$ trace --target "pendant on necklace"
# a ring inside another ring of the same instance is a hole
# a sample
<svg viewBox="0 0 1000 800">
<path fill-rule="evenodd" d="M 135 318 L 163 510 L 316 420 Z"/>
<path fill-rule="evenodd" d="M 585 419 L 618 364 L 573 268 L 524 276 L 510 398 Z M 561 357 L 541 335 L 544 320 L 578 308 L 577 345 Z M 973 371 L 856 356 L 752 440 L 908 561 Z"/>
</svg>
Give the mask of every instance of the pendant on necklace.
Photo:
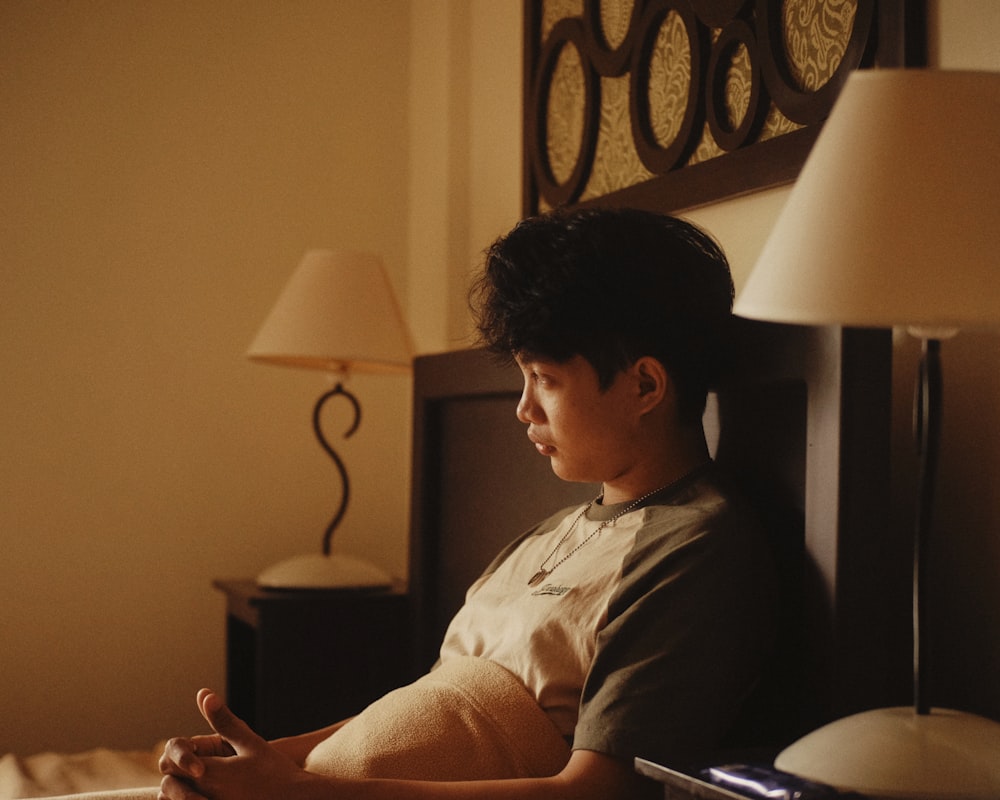
<svg viewBox="0 0 1000 800">
<path fill-rule="evenodd" d="M 531 578 L 528 582 L 528 586 L 535 586 L 542 582 L 550 572 L 549 570 L 539 569 Z"/>
</svg>

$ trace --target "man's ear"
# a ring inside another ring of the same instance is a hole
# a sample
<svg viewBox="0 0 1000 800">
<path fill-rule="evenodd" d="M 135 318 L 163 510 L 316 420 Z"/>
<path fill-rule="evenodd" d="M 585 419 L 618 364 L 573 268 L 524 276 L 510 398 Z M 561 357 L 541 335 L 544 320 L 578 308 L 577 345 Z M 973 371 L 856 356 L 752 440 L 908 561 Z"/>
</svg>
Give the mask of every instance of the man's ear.
<svg viewBox="0 0 1000 800">
<path fill-rule="evenodd" d="M 638 391 L 638 396 L 642 413 L 647 412 L 657 406 L 669 395 L 673 394 L 673 386 L 669 375 L 660 361 L 650 356 L 645 356 L 638 359 L 631 367 Z"/>
</svg>

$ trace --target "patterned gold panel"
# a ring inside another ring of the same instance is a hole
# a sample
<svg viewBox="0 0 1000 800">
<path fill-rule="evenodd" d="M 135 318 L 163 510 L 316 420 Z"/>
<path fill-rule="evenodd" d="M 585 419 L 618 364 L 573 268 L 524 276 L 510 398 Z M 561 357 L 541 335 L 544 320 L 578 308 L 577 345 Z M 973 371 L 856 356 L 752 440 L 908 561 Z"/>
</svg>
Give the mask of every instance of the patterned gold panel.
<svg viewBox="0 0 1000 800">
<path fill-rule="evenodd" d="M 724 91 L 726 114 L 726 121 L 731 129 L 736 129 L 743 121 L 750 107 L 750 94 L 752 86 L 752 75 L 748 47 L 741 42 L 728 59 L 725 71 L 725 84 Z"/>
<path fill-rule="evenodd" d="M 571 178 L 582 144 L 585 123 L 584 102 L 584 68 L 579 52 L 573 46 L 565 46 L 559 55 L 550 84 L 547 114 L 547 134 L 549 161 L 553 176 L 558 183 L 564 183 Z"/>
<path fill-rule="evenodd" d="M 660 26 L 652 56 L 649 62 L 649 75 L 648 98 L 652 130 L 657 142 L 664 146 L 668 146 L 675 141 L 680 132 L 681 123 L 687 104 L 690 85 L 692 77 L 691 47 L 682 21 L 676 12 L 670 11 Z"/>
<path fill-rule="evenodd" d="M 625 41 L 628 31 L 631 16 L 635 6 L 634 0 L 599 0 L 599 12 L 604 42 L 609 49 L 619 48 Z"/>
<path fill-rule="evenodd" d="M 541 149 L 527 154 L 538 189 L 533 203 L 536 207 L 594 199 L 773 140 L 818 124 L 828 111 L 848 71 L 863 65 L 878 26 L 874 24 L 876 0 L 641 0 L 533 0 L 527 8 L 537 15 L 537 37 L 526 44 L 536 52 L 561 47 L 550 74 L 530 74 L 537 107 L 527 111 L 526 124 L 542 138 L 528 139 Z M 564 20 L 574 20 L 576 34 L 567 33 Z M 674 164 L 674 151 L 682 155 Z"/>
<path fill-rule="evenodd" d="M 632 139 L 629 111 L 629 76 L 615 78 L 601 78 L 602 103 L 597 147 L 593 169 L 581 199 L 586 199 L 603 196 L 653 177 L 653 173 L 645 168 L 639 158 Z"/>
<path fill-rule="evenodd" d="M 783 44 L 789 70 L 795 83 L 800 89 L 815 91 L 828 81 L 842 61 L 854 22 L 857 9 L 857 0 L 786 0 L 783 5 Z"/>
</svg>

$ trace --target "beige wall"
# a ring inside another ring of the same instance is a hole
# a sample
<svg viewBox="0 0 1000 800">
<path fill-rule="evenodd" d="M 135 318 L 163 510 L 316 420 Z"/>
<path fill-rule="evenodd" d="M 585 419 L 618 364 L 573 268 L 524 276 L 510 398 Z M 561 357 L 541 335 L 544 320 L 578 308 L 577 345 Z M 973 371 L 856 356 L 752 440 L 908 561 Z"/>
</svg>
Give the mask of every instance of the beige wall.
<svg viewBox="0 0 1000 800">
<path fill-rule="evenodd" d="M 1000 335 L 966 332 L 942 345 L 944 377 L 944 424 L 936 540 L 931 560 L 936 570 L 932 599 L 935 603 L 935 659 L 931 665 L 931 678 L 939 672 L 941 696 L 930 698 L 938 704 L 979 712 L 1000 721 L 1000 484 Z M 1000 4 L 986 0 L 931 0 L 931 64 L 944 68 L 1000 71 Z M 897 392 L 901 428 L 910 415 L 909 390 L 915 379 L 915 349 L 910 341 L 899 354 L 908 358 Z M 984 157 L 996 158 L 996 141 L 984 143 Z"/>
<path fill-rule="evenodd" d="M 242 355 L 301 254 L 311 246 L 346 246 L 380 251 L 403 298 L 407 293 L 408 79 L 410 3 L 308 0 L 280 3 L 14 0 L 0 10 L 0 423 L 0 752 L 112 745 L 145 746 L 174 731 L 201 730 L 191 701 L 198 686 L 223 684 L 223 605 L 212 578 L 250 576 L 281 557 L 316 550 L 337 498 L 334 468 L 312 437 L 309 413 L 327 381 L 321 374 L 252 365 Z M 409 378 L 358 378 L 351 382 L 365 406 L 362 427 L 341 449 L 354 477 L 354 494 L 341 541 L 398 574 L 404 571 L 408 457 Z"/>
<path fill-rule="evenodd" d="M 424 353 L 467 347 L 471 340 L 466 298 L 469 274 L 476 266 L 483 247 L 512 226 L 520 216 L 520 140 L 521 6 L 520 0 L 422 0 L 412 3 L 413 31 L 410 106 L 410 193 L 409 226 L 410 304 L 418 349 Z"/>
<path fill-rule="evenodd" d="M 291 4 L 139 4 L 117 0 L 80 4 L 17 0 L 0 8 L 0 141 L 8 156 L 0 164 L 0 410 L 0 752 L 109 745 L 144 746 L 161 736 L 200 727 L 190 701 L 196 687 L 222 683 L 222 601 L 209 585 L 213 577 L 249 575 L 280 557 L 314 548 L 334 504 L 332 469 L 308 430 L 308 413 L 324 382 L 320 375 L 249 365 L 241 353 L 304 249 L 342 244 L 381 251 L 407 307 L 419 351 L 432 353 L 468 343 L 465 286 L 480 249 L 518 217 L 520 202 L 520 0 L 303 1 Z M 1000 415 L 1000 344 L 970 335 L 945 348 L 949 408 L 941 511 L 955 534 L 938 571 L 957 619 L 948 632 L 948 678 L 978 710 L 1000 717 L 1000 602 L 995 577 L 1000 569 L 1000 444 L 980 424 Z M 401 574 L 405 568 L 408 477 L 408 379 L 355 378 L 366 411 L 362 430 L 342 447 L 357 488 L 341 538 L 345 546 Z M 1000 69 L 998 6 L 989 0 L 932 2 L 935 64 Z M 742 282 L 787 194 L 781 189 L 699 210 L 690 215 L 720 237 Z M 900 366 L 900 396 L 907 395 L 913 370 Z"/>
</svg>

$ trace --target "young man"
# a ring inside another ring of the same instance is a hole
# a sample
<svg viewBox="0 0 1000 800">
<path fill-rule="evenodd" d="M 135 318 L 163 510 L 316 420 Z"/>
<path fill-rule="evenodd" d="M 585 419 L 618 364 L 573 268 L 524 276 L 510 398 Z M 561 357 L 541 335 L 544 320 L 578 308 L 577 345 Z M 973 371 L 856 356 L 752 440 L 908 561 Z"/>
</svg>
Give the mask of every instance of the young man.
<svg viewBox="0 0 1000 800">
<path fill-rule="evenodd" d="M 676 765 L 718 746 L 761 669 L 773 630 L 771 601 L 761 589 L 769 567 L 765 546 L 727 491 L 710 460 L 701 421 L 707 393 L 725 366 L 733 290 L 726 258 L 710 238 L 682 220 L 633 210 L 582 210 L 526 219 L 487 251 L 485 270 L 472 295 L 482 340 L 494 353 L 516 361 L 525 379 L 517 413 L 537 451 L 563 480 L 599 483 L 603 491 L 594 501 L 546 520 L 505 549 L 470 590 L 442 645 L 439 670 L 470 656 L 497 664 L 515 676 L 571 746 L 564 763 L 543 777 L 447 780 L 364 778 L 304 771 L 309 753 L 341 726 L 268 744 L 227 711 L 216 694 L 202 690 L 197 702 L 215 735 L 170 740 L 161 759 L 161 797 L 175 800 L 272 798 L 455 799 L 580 800 L 656 796 L 632 769 L 635 755 Z"/>
</svg>

